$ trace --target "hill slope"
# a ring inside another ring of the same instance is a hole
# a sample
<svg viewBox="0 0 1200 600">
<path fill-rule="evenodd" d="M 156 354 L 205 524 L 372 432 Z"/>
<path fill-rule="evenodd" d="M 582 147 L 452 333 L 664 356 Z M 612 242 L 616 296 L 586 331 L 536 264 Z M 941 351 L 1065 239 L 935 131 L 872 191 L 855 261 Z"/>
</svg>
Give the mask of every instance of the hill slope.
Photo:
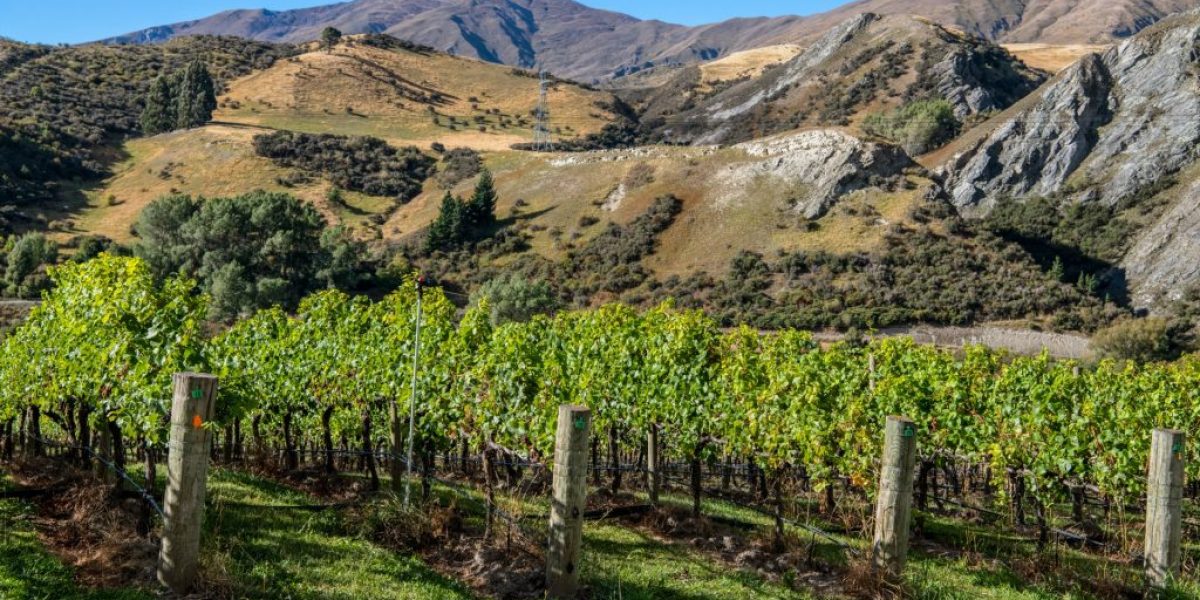
<svg viewBox="0 0 1200 600">
<path fill-rule="evenodd" d="M 1123 284 L 1127 279 L 1136 305 L 1161 309 L 1200 283 L 1200 250 L 1193 241 L 1200 236 L 1195 189 L 1200 178 L 1200 128 L 1195 39 L 1200 38 L 1200 10 L 1167 19 L 1101 55 L 1090 55 L 1061 73 L 1041 90 L 963 137 L 941 169 L 950 201 L 966 214 L 981 216 L 1008 208 L 1006 198 L 1024 200 L 1027 206 L 1060 207 L 1055 214 L 1024 214 L 1024 222 L 1061 221 L 1066 227 L 1077 221 L 1082 234 L 1071 242 L 1091 258 L 1109 261 L 1121 270 L 1114 276 Z"/>
<path fill-rule="evenodd" d="M 384 36 L 370 36 L 346 40 L 331 52 L 315 49 L 231 83 L 213 120 L 314 133 L 375 136 L 399 144 L 413 143 L 426 147 L 435 140 L 446 145 L 498 150 L 532 139 L 533 113 L 539 98 L 539 80 L 530 74 L 506 67 L 437 52 Z M 612 118 L 607 109 L 614 101 L 610 94 L 556 81 L 550 87 L 548 101 L 557 140 L 597 131 Z"/>
<path fill-rule="evenodd" d="M 205 19 L 157 27 L 113 38 L 112 42 L 156 42 L 183 35 L 228 34 L 266 41 L 302 42 L 315 40 L 324 26 L 334 26 L 346 33 L 385 33 L 463 55 L 523 67 L 544 66 L 559 75 L 586 81 L 617 77 L 657 66 L 695 64 L 735 52 L 769 45 L 811 42 L 835 25 L 859 13 L 920 15 L 984 38 L 1008 42 L 1037 42 L 1063 44 L 1103 43 L 1131 35 L 1170 14 L 1198 6 L 1197 0 L 862 0 L 817 16 L 737 19 L 695 27 L 640 20 L 627 15 L 594 9 L 570 0 L 354 0 L 343 4 L 286 11 L 246 10 L 224 12 Z"/>
<path fill-rule="evenodd" d="M 761 77 L 748 79 L 710 94 L 678 94 L 679 82 L 666 85 L 644 102 L 644 123 L 661 122 L 659 134 L 667 141 L 704 144 L 738 142 L 798 127 L 857 125 L 867 113 L 883 111 L 914 100 L 941 99 L 948 101 L 959 118 L 1005 108 L 1036 88 L 1045 76 L 1029 69 L 997 46 L 949 31 L 924 19 L 908 16 L 881 16 L 865 13 L 841 23 L 794 58 L 765 72 Z M 695 73 L 684 72 L 679 77 L 695 77 Z"/>
</svg>

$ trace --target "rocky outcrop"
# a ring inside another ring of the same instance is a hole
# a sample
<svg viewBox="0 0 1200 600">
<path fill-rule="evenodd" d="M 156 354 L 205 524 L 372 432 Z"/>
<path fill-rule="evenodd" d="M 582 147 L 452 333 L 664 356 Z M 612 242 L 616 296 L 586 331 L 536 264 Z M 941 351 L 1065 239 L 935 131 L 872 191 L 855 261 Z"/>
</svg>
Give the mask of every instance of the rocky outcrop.
<svg viewBox="0 0 1200 600">
<path fill-rule="evenodd" d="M 822 217 L 838 199 L 851 192 L 875 185 L 881 180 L 897 176 L 913 162 L 897 147 L 866 142 L 846 133 L 835 130 L 812 130 L 770 139 L 741 144 L 734 147 L 762 160 L 730 167 L 720 178 L 725 184 L 735 187 L 746 187 L 758 177 L 767 176 L 784 179 L 802 185 L 804 191 L 793 199 L 793 210 L 809 219 Z"/>
<path fill-rule="evenodd" d="M 1044 74 L 1028 68 L 1000 48 L 980 39 L 961 36 L 923 19 L 907 15 L 883 17 L 865 12 L 842 22 L 787 63 L 706 97 L 677 93 L 683 85 L 666 85 L 659 96 L 642 102 L 648 107 L 645 122 L 664 121 L 657 136 L 674 143 L 713 144 L 736 143 L 801 127 L 844 126 L 868 113 L 898 106 L 907 100 L 934 98 L 949 100 L 960 118 L 984 112 L 1002 110 L 1037 88 L 1044 80 Z M 677 78 L 694 77 L 692 73 L 682 72 Z"/>
<path fill-rule="evenodd" d="M 1164 22 L 1100 56 L 1092 55 L 1067 69 L 1035 96 L 992 122 L 996 129 L 956 156 L 941 169 L 951 201 L 965 214 L 986 214 L 998 199 L 1063 194 L 1072 200 L 1101 202 L 1110 205 L 1136 200 L 1145 190 L 1153 188 L 1195 160 L 1200 136 L 1200 13 L 1194 12 Z"/>
<path fill-rule="evenodd" d="M 1065 71 L 1041 94 L 1041 100 L 1032 107 L 1000 119 L 999 125 L 991 134 L 943 167 L 947 191 L 953 204 L 965 215 L 985 215 L 1000 198 L 1050 194 L 1058 191 L 1091 151 L 1097 130 L 1109 120 L 1111 81 L 1104 63 L 1097 56 L 1091 55 Z"/>
<path fill-rule="evenodd" d="M 1180 299 L 1188 289 L 1200 282 L 1200 181 L 1191 184 L 1183 190 L 1178 201 L 1153 225 L 1144 232 L 1126 256 L 1122 265 L 1128 275 L 1132 289 L 1132 301 L 1135 307 L 1162 310 L 1172 302 Z"/>
</svg>

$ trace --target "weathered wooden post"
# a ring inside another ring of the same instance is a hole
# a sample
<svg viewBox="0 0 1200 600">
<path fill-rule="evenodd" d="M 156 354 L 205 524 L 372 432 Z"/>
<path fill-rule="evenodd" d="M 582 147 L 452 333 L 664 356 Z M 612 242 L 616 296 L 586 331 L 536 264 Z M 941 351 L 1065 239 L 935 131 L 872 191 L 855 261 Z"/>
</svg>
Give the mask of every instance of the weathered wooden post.
<svg viewBox="0 0 1200 600">
<path fill-rule="evenodd" d="M 589 441 L 591 437 L 591 417 L 589 408 L 577 406 L 561 406 L 559 410 L 553 478 L 553 497 L 551 510 L 546 574 L 548 597 L 562 599 L 575 598 L 578 588 L 583 519 L 586 509 Z"/>
<path fill-rule="evenodd" d="M 647 476 L 648 492 L 650 503 L 655 505 L 659 502 L 660 478 L 660 465 L 658 435 L 658 424 L 652 424 L 649 428 L 647 439 Z"/>
<path fill-rule="evenodd" d="M 1145 548 L 1146 573 L 1151 587 L 1163 589 L 1180 576 L 1181 560 L 1181 539 L 1184 466 L 1185 434 L 1175 430 L 1157 429 L 1153 433 L 1147 485 Z"/>
<path fill-rule="evenodd" d="M 875 529 L 872 556 L 873 568 L 889 577 L 899 577 L 902 573 L 906 562 L 909 538 L 915 460 L 916 456 L 916 427 L 913 421 L 905 417 L 890 416 L 887 420 L 875 519 Z"/>
<path fill-rule="evenodd" d="M 158 580 L 177 593 L 186 593 L 194 583 L 197 575 L 201 531 L 203 519 L 211 433 L 204 426 L 212 418 L 217 390 L 217 378 L 210 375 L 187 373 L 175 374 L 168 459 L 168 478 L 164 506 L 164 526 L 158 568 Z"/>
</svg>

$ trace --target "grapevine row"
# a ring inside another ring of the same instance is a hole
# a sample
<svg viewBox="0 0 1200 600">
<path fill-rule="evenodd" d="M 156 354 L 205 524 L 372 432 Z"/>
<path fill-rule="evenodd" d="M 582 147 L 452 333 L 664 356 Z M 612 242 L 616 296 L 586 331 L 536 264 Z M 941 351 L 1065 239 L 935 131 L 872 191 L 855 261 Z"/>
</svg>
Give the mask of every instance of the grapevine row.
<svg viewBox="0 0 1200 600">
<path fill-rule="evenodd" d="M 1143 493 L 1151 429 L 1161 426 L 1195 431 L 1200 412 L 1200 358 L 1143 366 L 1107 361 L 1088 366 L 973 347 L 954 353 L 895 339 L 821 347 L 808 333 L 795 331 L 765 333 L 745 328 L 723 331 L 705 314 L 663 306 L 641 313 L 620 304 L 493 327 L 486 304 L 461 313 L 437 288 L 424 293 L 415 444 L 427 454 L 465 443 L 515 450 L 531 461 L 550 462 L 557 410 L 564 403 L 591 407 L 597 431 L 618 439 L 638 439 L 653 427 L 669 453 L 699 463 L 715 456 L 750 457 L 769 474 L 800 466 L 819 489 L 847 479 L 858 488 L 870 491 L 880 450 L 879 426 L 888 414 L 906 414 L 919 424 L 924 452 L 989 465 L 994 479 L 1022 473 L 1033 497 L 1046 504 L 1060 498 L 1073 485 L 1089 484 L 1116 503 L 1133 502 Z M 222 381 L 216 426 L 251 430 L 256 441 L 279 432 L 294 457 L 296 431 L 319 431 L 332 470 L 333 439 L 355 439 L 370 454 L 373 429 L 409 398 L 417 290 L 411 283 L 378 302 L 327 290 L 307 298 L 293 316 L 278 309 L 260 311 L 217 333 L 205 324 L 208 302 L 186 278 L 159 280 L 137 259 L 103 256 L 87 263 L 62 266 L 52 272 L 56 286 L 24 324 L 4 339 L 0 368 L 0 423 L 9 425 L 21 414 L 44 415 L 85 446 L 89 429 L 152 445 L 166 438 L 170 373 L 191 370 L 214 372 Z"/>
</svg>

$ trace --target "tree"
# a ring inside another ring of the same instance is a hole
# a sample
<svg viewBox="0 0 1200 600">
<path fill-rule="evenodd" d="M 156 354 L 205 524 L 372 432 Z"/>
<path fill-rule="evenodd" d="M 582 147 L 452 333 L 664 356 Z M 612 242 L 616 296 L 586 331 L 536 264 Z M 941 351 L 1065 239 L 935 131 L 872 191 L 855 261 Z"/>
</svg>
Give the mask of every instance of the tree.
<svg viewBox="0 0 1200 600">
<path fill-rule="evenodd" d="M 144 133 L 154 135 L 174 130 L 178 120 L 177 113 L 177 108 L 171 77 L 160 75 L 151 84 L 146 96 L 146 105 L 141 116 L 141 126 Z"/>
<path fill-rule="evenodd" d="M 40 233 L 30 233 L 18 239 L 8 253 L 6 259 L 6 268 L 4 273 L 5 293 L 11 296 L 26 298 L 36 297 L 42 290 L 49 288 L 50 283 L 46 276 L 45 267 L 53 264 L 57 258 L 57 246 Z"/>
<path fill-rule="evenodd" d="M 343 35 L 341 31 L 333 27 L 327 27 L 322 31 L 321 40 L 328 53 L 332 53 L 333 48 L 341 41 Z"/>
<path fill-rule="evenodd" d="M 176 128 L 183 129 L 198 127 L 203 125 L 210 121 L 217 106 L 214 83 L 205 65 L 199 61 L 194 61 L 185 68 L 176 87 Z"/>
<path fill-rule="evenodd" d="M 541 280 L 532 281 L 516 273 L 510 273 L 490 280 L 472 295 L 472 306 L 481 306 L 486 298 L 491 323 L 496 327 L 510 322 L 527 322 L 535 315 L 552 313 L 561 305 L 546 281 Z"/>
<path fill-rule="evenodd" d="M 492 225 L 495 221 L 495 212 L 497 197 L 494 186 L 494 182 L 490 171 L 484 168 L 470 200 L 466 203 L 464 213 L 466 224 L 472 228 L 479 228 Z"/>
<path fill-rule="evenodd" d="M 448 191 L 443 199 L 438 216 L 431 225 L 426 239 L 425 248 L 426 253 L 430 253 L 440 250 L 444 251 L 456 249 L 465 239 L 467 224 L 464 217 L 465 208 L 463 202 Z"/>
<path fill-rule="evenodd" d="M 288 309 L 295 308 L 305 294 L 328 285 L 353 284 L 357 281 L 350 273 L 357 269 L 357 258 L 364 251 L 342 234 L 334 233 L 323 239 L 327 232 L 325 220 L 312 206 L 286 194 L 259 192 L 231 198 L 197 199 L 184 195 L 168 196 L 154 202 L 145 209 L 139 218 L 137 229 L 140 240 L 134 251 L 161 277 L 178 271 L 197 279 L 203 288 L 212 294 L 211 317 L 219 319 L 229 319 L 262 308 L 278 305 Z"/>
</svg>

